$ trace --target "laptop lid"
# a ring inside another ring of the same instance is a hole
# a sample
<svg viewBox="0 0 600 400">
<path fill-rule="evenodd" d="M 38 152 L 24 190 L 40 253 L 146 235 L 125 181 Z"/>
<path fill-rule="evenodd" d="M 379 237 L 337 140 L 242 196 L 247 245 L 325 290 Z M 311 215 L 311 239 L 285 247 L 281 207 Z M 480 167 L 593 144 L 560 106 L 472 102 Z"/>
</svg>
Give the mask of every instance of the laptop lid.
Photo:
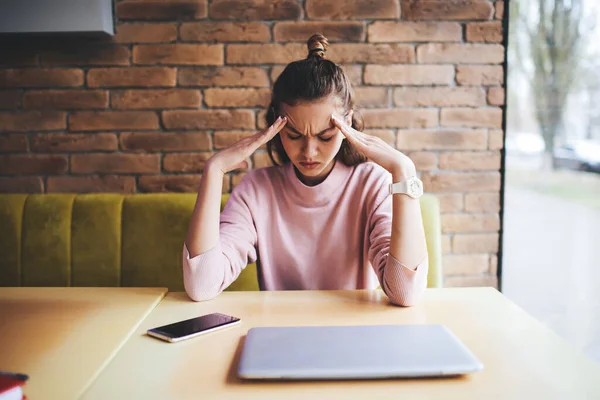
<svg viewBox="0 0 600 400">
<path fill-rule="evenodd" d="M 404 377 L 426 377 L 467 374 L 481 370 L 483 366 L 479 361 L 449 329 L 442 325 L 376 325 L 372 326 L 313 326 L 291 327 L 259 327 L 250 329 L 245 339 L 238 369 L 238 375 L 245 379 L 366 379 Z"/>
</svg>

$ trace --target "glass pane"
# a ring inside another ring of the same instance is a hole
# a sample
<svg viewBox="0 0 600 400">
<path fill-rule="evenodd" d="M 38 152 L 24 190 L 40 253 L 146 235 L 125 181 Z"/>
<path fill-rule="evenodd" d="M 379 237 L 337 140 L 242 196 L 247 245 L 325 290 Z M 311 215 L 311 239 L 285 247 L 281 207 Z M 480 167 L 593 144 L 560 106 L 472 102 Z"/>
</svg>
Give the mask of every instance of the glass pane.
<svg viewBox="0 0 600 400">
<path fill-rule="evenodd" d="M 510 298 L 590 357 L 600 362 L 600 170 L 600 39 L 600 5 L 594 0 L 517 0 L 510 2 L 506 152 L 502 273 L 502 290 Z"/>
</svg>

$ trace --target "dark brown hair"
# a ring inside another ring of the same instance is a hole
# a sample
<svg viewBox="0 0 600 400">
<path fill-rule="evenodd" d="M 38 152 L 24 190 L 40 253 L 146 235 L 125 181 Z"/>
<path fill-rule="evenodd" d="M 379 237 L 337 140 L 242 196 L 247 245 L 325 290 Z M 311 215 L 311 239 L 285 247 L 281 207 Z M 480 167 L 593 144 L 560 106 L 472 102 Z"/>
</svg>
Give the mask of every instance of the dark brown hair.
<svg viewBox="0 0 600 400">
<path fill-rule="evenodd" d="M 271 102 L 267 110 L 266 117 L 267 126 L 271 126 L 279 115 L 280 105 L 284 103 L 292 106 L 302 102 L 311 102 L 320 100 L 333 94 L 341 101 L 345 111 L 344 117 L 348 116 L 349 112 L 354 109 L 354 94 L 350 81 L 342 68 L 330 60 L 325 59 L 324 55 L 328 46 L 328 41 L 322 34 L 315 34 L 307 41 L 308 49 L 308 55 L 306 59 L 295 61 L 287 65 L 274 84 L 272 92 Z M 350 144 L 348 140 L 344 140 L 336 157 L 346 165 L 352 166 L 366 161 L 366 157 Z M 274 165 L 290 163 L 281 141 L 280 134 L 277 135 L 267 143 L 267 151 Z M 352 128 L 359 130 L 363 130 L 363 121 L 355 110 L 352 117 Z"/>
</svg>

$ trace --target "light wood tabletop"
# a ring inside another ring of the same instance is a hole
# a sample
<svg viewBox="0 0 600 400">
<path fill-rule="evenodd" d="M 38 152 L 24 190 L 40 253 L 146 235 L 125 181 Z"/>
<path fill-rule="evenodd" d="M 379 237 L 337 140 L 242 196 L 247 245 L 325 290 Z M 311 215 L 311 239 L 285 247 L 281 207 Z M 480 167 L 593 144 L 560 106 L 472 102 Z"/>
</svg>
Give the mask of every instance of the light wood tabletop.
<svg viewBox="0 0 600 400">
<path fill-rule="evenodd" d="M 317 398 L 396 399 L 585 399 L 600 398 L 600 366 L 580 354 L 555 334 L 492 288 L 445 288 L 427 290 L 418 306 L 407 308 L 392 306 L 380 291 L 331 291 L 227 292 L 210 301 L 195 303 L 190 301 L 184 293 L 170 293 L 141 325 L 84 395 L 84 399 L 134 398 L 139 399 L 251 399 L 313 399 Z M 256 382 L 242 381 L 235 376 L 245 334 L 249 328 L 260 326 L 337 325 L 372 325 L 376 324 L 444 324 L 464 342 L 484 365 L 484 370 L 468 376 L 430 379 L 399 379 L 360 381 L 294 382 Z M 177 343 L 167 343 L 145 335 L 147 329 L 213 312 L 218 312 L 240 317 L 242 324 Z"/>
<path fill-rule="evenodd" d="M 71 287 L 57 288 L 1 287 L 0 292 L 0 371 L 19 372 L 30 376 L 24 388 L 25 394 L 31 399 L 76 399 L 81 395 L 144 319 L 156 306 L 167 292 L 167 288 L 79 288 Z"/>
</svg>

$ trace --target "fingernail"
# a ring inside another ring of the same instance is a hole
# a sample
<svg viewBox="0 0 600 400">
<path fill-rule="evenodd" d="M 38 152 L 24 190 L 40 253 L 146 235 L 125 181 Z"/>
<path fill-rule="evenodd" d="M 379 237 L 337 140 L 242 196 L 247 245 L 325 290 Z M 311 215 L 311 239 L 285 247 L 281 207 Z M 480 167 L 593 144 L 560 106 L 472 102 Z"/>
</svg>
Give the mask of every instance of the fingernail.
<svg viewBox="0 0 600 400">
<path fill-rule="evenodd" d="M 287 120 L 287 117 L 283 116 L 282 119 L 283 121 Z"/>
</svg>

